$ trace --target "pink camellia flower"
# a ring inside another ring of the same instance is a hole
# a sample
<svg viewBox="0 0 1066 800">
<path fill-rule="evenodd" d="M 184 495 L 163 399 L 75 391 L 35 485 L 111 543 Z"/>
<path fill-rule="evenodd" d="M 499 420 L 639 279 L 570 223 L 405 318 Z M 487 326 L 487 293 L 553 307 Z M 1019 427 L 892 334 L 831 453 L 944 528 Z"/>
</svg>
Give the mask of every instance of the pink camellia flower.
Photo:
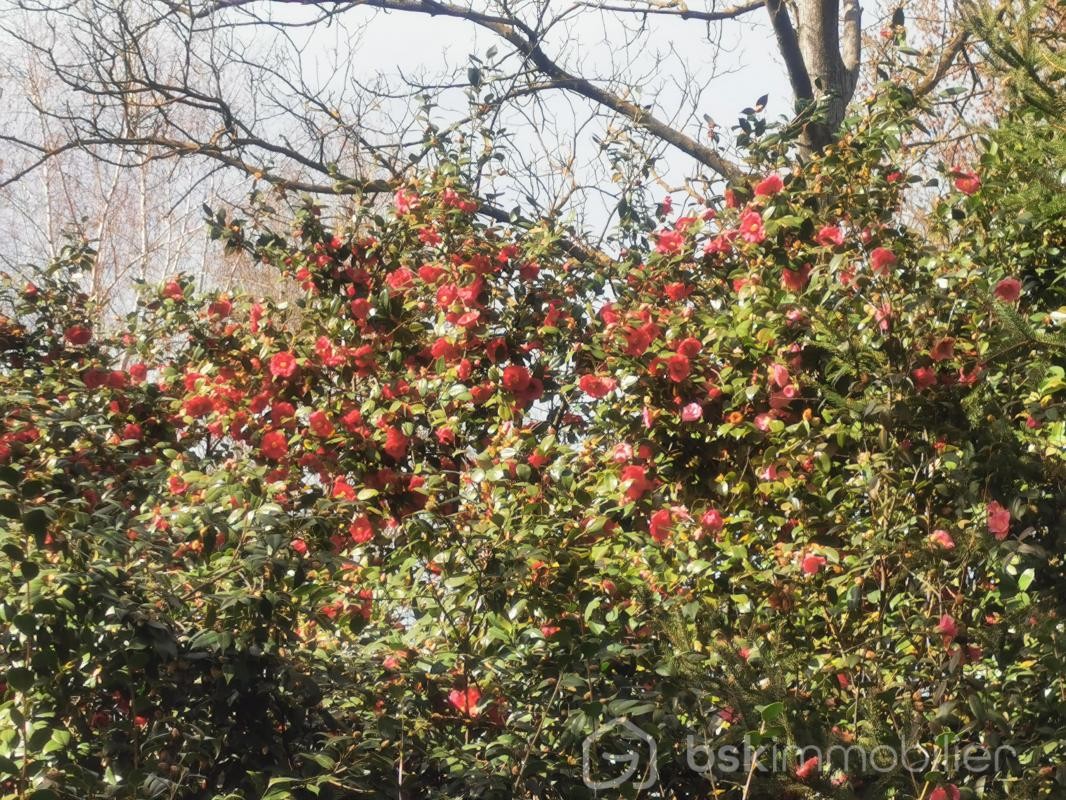
<svg viewBox="0 0 1066 800">
<path fill-rule="evenodd" d="M 937 375 L 933 370 L 927 367 L 921 367 L 912 371 L 912 378 L 916 386 L 920 390 L 925 389 L 937 383 Z"/>
<path fill-rule="evenodd" d="M 292 353 L 286 352 L 280 352 L 271 357 L 269 368 L 271 373 L 274 377 L 285 378 L 290 378 L 297 372 L 297 365 L 296 360 Z"/>
<path fill-rule="evenodd" d="M 843 244 L 844 240 L 844 231 L 838 226 L 827 226 L 822 227 L 816 234 L 816 239 L 818 243 L 824 246 L 839 246 Z"/>
<path fill-rule="evenodd" d="M 757 196 L 771 197 L 782 191 L 784 185 L 782 179 L 778 174 L 774 173 L 767 176 L 755 186 L 754 193 Z"/>
<path fill-rule="evenodd" d="M 981 183 L 979 176 L 975 173 L 956 168 L 954 171 L 955 175 L 954 184 L 956 189 L 967 195 L 972 195 L 980 189 Z"/>
<path fill-rule="evenodd" d="M 649 533 L 656 542 L 661 543 L 665 541 L 669 536 L 672 526 L 672 516 L 669 509 L 659 509 L 650 516 L 649 521 Z"/>
<path fill-rule="evenodd" d="M 936 342 L 930 352 L 930 358 L 937 363 L 954 357 L 954 347 L 955 339 L 951 337 L 944 337 Z"/>
<path fill-rule="evenodd" d="M 402 188 L 397 190 L 394 196 L 394 202 L 397 213 L 403 215 L 411 212 L 419 206 L 419 197 L 415 192 Z"/>
<path fill-rule="evenodd" d="M 806 780 L 812 776 L 818 768 L 820 761 L 816 755 L 804 761 L 801 765 L 796 768 L 795 773 L 796 778 L 802 781 Z"/>
<path fill-rule="evenodd" d="M 937 529 L 932 532 L 928 538 L 930 542 L 946 550 L 951 550 L 955 548 L 955 543 L 953 539 L 947 531 L 942 529 Z"/>
<path fill-rule="evenodd" d="M 707 510 L 700 518 L 701 527 L 705 530 L 714 533 L 716 533 L 722 530 L 724 526 L 724 520 L 719 510 L 711 508 Z"/>
<path fill-rule="evenodd" d="M 883 247 L 876 247 L 870 254 L 870 261 L 872 270 L 876 273 L 882 275 L 887 275 L 892 267 L 897 263 L 897 258 L 891 250 Z"/>
<path fill-rule="evenodd" d="M 826 558 L 815 554 L 808 553 L 801 559 L 801 568 L 804 573 L 808 575 L 813 575 L 818 573 L 824 566 L 827 563 Z"/>
<path fill-rule="evenodd" d="M 683 422 L 694 422 L 700 420 L 703 415 L 703 410 L 701 405 L 696 402 L 691 402 L 682 407 L 681 418 Z"/>
<path fill-rule="evenodd" d="M 769 376 L 774 386 L 781 388 L 785 387 L 790 383 L 791 379 L 788 368 L 780 364 L 772 364 L 769 369 Z"/>
<path fill-rule="evenodd" d="M 739 229 L 741 238 L 745 241 L 754 244 L 759 244 L 765 240 L 765 233 L 762 216 L 758 212 L 749 210 L 742 215 L 739 221 Z"/>
<path fill-rule="evenodd" d="M 616 463 L 625 463 L 632 460 L 634 452 L 632 446 L 627 443 L 619 443 L 612 449 L 611 459 Z"/>
<path fill-rule="evenodd" d="M 959 788 L 954 784 L 948 784 L 940 786 L 933 790 L 929 796 L 929 800 L 961 800 L 961 794 Z"/>
<path fill-rule="evenodd" d="M 1011 277 L 1007 277 L 998 282 L 993 292 L 995 297 L 1005 303 L 1014 303 L 1020 298 L 1021 283 L 1018 279 Z"/>
<path fill-rule="evenodd" d="M 1011 519 L 1011 515 L 1010 511 L 996 501 L 990 501 L 986 507 L 987 519 L 987 526 L 989 531 L 997 540 L 1001 541 L 1005 539 L 1009 533 Z"/>
<path fill-rule="evenodd" d="M 889 332 L 892 326 L 892 322 L 894 317 L 894 310 L 889 302 L 885 302 L 875 310 L 875 320 L 878 324 L 879 329 L 884 333 Z"/>
<path fill-rule="evenodd" d="M 660 232 L 656 236 L 656 251 L 661 254 L 666 255 L 673 255 L 681 251 L 684 245 L 684 236 L 680 231 L 674 230 Z"/>
<path fill-rule="evenodd" d="M 942 636 L 945 645 L 950 644 L 958 634 L 958 630 L 957 623 L 951 615 L 947 614 L 943 614 L 940 618 L 935 630 L 938 633 Z"/>
<path fill-rule="evenodd" d="M 582 375 L 578 382 L 579 388 L 586 394 L 594 398 L 601 398 L 607 395 L 617 387 L 617 381 L 609 377 L 603 377 L 591 374 Z"/>
<path fill-rule="evenodd" d="M 481 697 L 481 691 L 475 686 L 471 686 L 464 690 L 458 689 L 454 689 L 449 692 L 448 699 L 449 703 L 461 713 L 471 718 L 476 717 L 480 713 L 476 707 Z"/>
</svg>

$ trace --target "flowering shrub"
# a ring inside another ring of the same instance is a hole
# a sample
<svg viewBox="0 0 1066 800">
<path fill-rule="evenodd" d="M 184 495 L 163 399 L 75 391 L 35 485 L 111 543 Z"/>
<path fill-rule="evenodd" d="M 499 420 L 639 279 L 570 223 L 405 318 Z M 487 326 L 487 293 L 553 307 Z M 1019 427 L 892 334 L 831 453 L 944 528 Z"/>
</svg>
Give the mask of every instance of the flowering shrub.
<svg viewBox="0 0 1066 800">
<path fill-rule="evenodd" d="M 72 249 L 30 285 L 7 288 L 10 315 L 0 333 L 4 683 L 0 688 L 0 791 L 17 798 L 592 797 L 581 774 L 582 741 L 607 720 L 624 716 L 655 738 L 660 796 L 929 798 L 1051 796 L 1066 746 L 1063 621 L 1066 449 L 1062 317 L 1027 271 L 1033 248 L 1013 250 L 993 225 L 997 185 L 975 167 L 948 170 L 926 229 L 907 228 L 900 212 L 911 179 L 896 168 L 901 111 L 881 100 L 836 145 L 801 169 L 775 169 L 769 147 L 751 184 L 732 186 L 724 203 L 669 222 L 619 258 L 578 257 L 546 227 L 486 226 L 455 172 L 443 170 L 397 193 L 392 213 L 330 231 L 310 205 L 290 236 L 244 236 L 253 252 L 303 288 L 293 305 L 207 294 L 180 277 L 148 295 L 116 336 L 94 329 L 76 278 L 86 254 Z M 830 759 L 803 759 L 776 773 L 700 774 L 685 763 L 687 734 L 740 744 L 925 746 L 933 754 L 976 743 L 1017 753 L 995 776 L 952 771 L 937 761 L 921 771 L 847 769 Z"/>
</svg>

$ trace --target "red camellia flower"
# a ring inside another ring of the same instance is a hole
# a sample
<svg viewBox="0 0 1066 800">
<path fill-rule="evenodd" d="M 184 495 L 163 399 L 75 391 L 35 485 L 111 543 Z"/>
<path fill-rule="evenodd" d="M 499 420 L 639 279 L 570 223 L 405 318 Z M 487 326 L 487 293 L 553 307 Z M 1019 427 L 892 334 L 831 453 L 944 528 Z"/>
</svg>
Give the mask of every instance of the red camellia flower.
<svg viewBox="0 0 1066 800">
<path fill-rule="evenodd" d="M 687 378 L 691 371 L 691 364 L 688 357 L 680 353 L 676 353 L 667 360 L 667 373 L 670 379 L 674 382 L 682 382 Z"/>
<path fill-rule="evenodd" d="M 698 354 L 702 350 L 702 345 L 700 341 L 693 337 L 687 337 L 677 344 L 675 348 L 676 352 L 685 356 L 691 358 Z"/>
<path fill-rule="evenodd" d="M 959 788 L 954 784 L 948 784 L 938 787 L 931 792 L 929 796 L 929 800 L 961 800 L 961 794 Z"/>
<path fill-rule="evenodd" d="M 622 329 L 621 333 L 626 343 L 625 354 L 634 357 L 640 357 L 649 347 L 653 339 L 651 332 L 646 326 L 642 326 L 634 329 Z"/>
<path fill-rule="evenodd" d="M 921 367 L 912 371 L 912 377 L 917 388 L 921 390 L 928 388 L 937 383 L 937 376 L 934 371 L 927 367 Z"/>
<path fill-rule="evenodd" d="M 594 398 L 601 398 L 607 395 L 617 387 L 617 381 L 609 377 L 603 377 L 591 374 L 587 374 L 580 377 L 578 384 L 580 389 L 586 394 Z"/>
<path fill-rule="evenodd" d="M 742 215 L 739 222 L 739 229 L 741 238 L 745 241 L 754 244 L 759 244 L 765 240 L 765 233 L 762 216 L 758 212 L 749 210 Z"/>
<path fill-rule="evenodd" d="M 954 183 L 956 189 L 967 195 L 972 195 L 980 189 L 981 183 L 979 176 L 975 173 L 956 168 Z"/>
<path fill-rule="evenodd" d="M 1005 539 L 1009 533 L 1011 518 L 1010 511 L 996 501 L 992 501 L 987 504 L 986 510 L 988 531 L 998 540 L 1001 541 Z"/>
<path fill-rule="evenodd" d="M 91 340 L 92 332 L 89 327 L 78 324 L 68 326 L 64 332 L 64 337 L 70 344 L 78 346 L 85 345 Z"/>
<path fill-rule="evenodd" d="M 395 292 L 403 292 L 413 284 L 415 277 L 414 273 L 407 267 L 400 267 L 387 275 L 386 282 L 389 288 Z"/>
<path fill-rule="evenodd" d="M 223 318 L 227 317 L 232 313 L 233 304 L 228 298 L 222 297 L 210 304 L 208 308 L 209 314 Z"/>
<path fill-rule="evenodd" d="M 390 426 L 386 432 L 386 440 L 383 450 L 392 458 L 398 461 L 403 459 L 406 456 L 409 443 L 409 438 L 403 434 L 401 430 L 394 426 Z"/>
<path fill-rule="evenodd" d="M 280 352 L 272 356 L 269 367 L 271 375 L 280 378 L 290 378 L 297 372 L 297 365 L 296 360 L 292 353 L 286 352 Z"/>
<path fill-rule="evenodd" d="M 184 412 L 189 416 L 193 418 L 199 418 L 205 416 L 213 410 L 213 403 L 210 397 L 202 395 L 196 395 L 186 399 L 183 405 Z"/>
<path fill-rule="evenodd" d="M 669 536 L 672 526 L 672 515 L 669 509 L 659 509 L 652 514 L 649 519 L 649 533 L 656 542 L 661 543 L 665 541 Z"/>
<path fill-rule="evenodd" d="M 334 431 L 334 427 L 328 416 L 324 411 L 316 410 L 309 415 L 309 424 L 313 432 L 318 436 L 322 438 L 328 438 Z"/>
<path fill-rule="evenodd" d="M 288 449 L 288 444 L 285 435 L 279 431 L 270 431 L 263 436 L 260 447 L 262 454 L 267 458 L 275 461 L 279 461 L 287 455 Z"/>
<path fill-rule="evenodd" d="M 801 568 L 804 573 L 810 575 L 818 573 L 826 563 L 826 558 L 815 554 L 805 554 L 801 561 Z"/>
<path fill-rule="evenodd" d="M 369 517 L 365 515 L 361 515 L 351 522 L 349 529 L 349 534 L 354 542 L 358 544 L 365 544 L 373 539 L 374 535 L 374 530 Z"/>
<path fill-rule="evenodd" d="M 996 298 L 1006 303 L 1012 303 L 1017 301 L 1020 297 L 1021 283 L 1018 279 L 1011 277 L 1005 278 L 998 282 L 993 292 Z"/>
<path fill-rule="evenodd" d="M 162 291 L 162 295 L 167 298 L 176 301 L 182 301 L 184 298 L 183 290 L 179 282 L 173 280 L 166 283 Z"/>
<path fill-rule="evenodd" d="M 333 498 L 351 501 L 355 501 L 357 497 L 357 490 L 348 482 L 344 476 L 336 476 L 333 483 L 331 495 Z"/>
<path fill-rule="evenodd" d="M 763 196 L 768 197 L 773 196 L 782 191 L 784 185 L 781 177 L 775 173 L 767 176 L 755 186 L 754 192 L 756 196 Z"/>
<path fill-rule="evenodd" d="M 518 365 L 510 365 L 503 370 L 502 385 L 510 392 L 514 394 L 520 394 L 526 391 L 529 387 L 532 377 L 529 371 L 526 367 Z"/>
<path fill-rule="evenodd" d="M 124 427 L 123 434 L 123 440 L 139 440 L 143 438 L 143 432 L 141 426 L 135 423 L 129 423 Z"/>
<path fill-rule="evenodd" d="M 481 691 L 475 686 L 471 686 L 464 690 L 460 689 L 454 689 L 449 692 L 448 699 L 449 703 L 461 713 L 472 718 L 478 716 L 479 712 L 476 707 L 481 697 Z"/>
<path fill-rule="evenodd" d="M 621 474 L 621 480 L 626 487 L 625 496 L 631 501 L 639 500 L 654 484 L 646 478 L 646 471 L 643 466 L 635 465 L 630 465 L 623 468 Z"/>
<path fill-rule="evenodd" d="M 721 531 L 724 526 L 724 521 L 721 513 L 716 509 L 711 508 L 705 512 L 700 519 L 700 524 L 704 530 L 714 533 Z"/>
<path fill-rule="evenodd" d="M 936 342 L 930 352 L 930 358 L 937 363 L 954 357 L 954 347 L 955 339 L 951 337 L 944 337 Z"/>
<path fill-rule="evenodd" d="M 816 234 L 816 239 L 818 243 L 824 246 L 839 246 L 843 244 L 844 240 L 844 234 L 842 229 L 838 226 L 827 226 L 822 227 Z"/>
<path fill-rule="evenodd" d="M 870 261 L 872 269 L 875 273 L 882 275 L 887 275 L 889 271 L 897 262 L 897 258 L 891 250 L 883 247 L 876 247 L 870 254 Z"/>
<path fill-rule="evenodd" d="M 781 286 L 792 293 L 800 293 L 806 288 L 809 282 L 809 277 L 813 267 L 809 264 L 804 264 L 799 269 L 795 270 L 787 268 L 782 269 L 781 276 Z"/>
</svg>

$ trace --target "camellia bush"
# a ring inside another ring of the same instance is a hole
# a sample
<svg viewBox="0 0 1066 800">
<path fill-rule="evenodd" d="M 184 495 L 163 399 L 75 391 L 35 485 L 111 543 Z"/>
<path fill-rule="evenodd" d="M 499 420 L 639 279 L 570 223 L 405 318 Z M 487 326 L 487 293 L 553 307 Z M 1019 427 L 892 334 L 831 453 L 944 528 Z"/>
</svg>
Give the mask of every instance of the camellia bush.
<svg viewBox="0 0 1066 800">
<path fill-rule="evenodd" d="M 621 256 L 583 252 L 546 224 L 485 224 L 457 166 L 446 165 L 396 193 L 392 210 L 329 229 L 311 204 L 286 235 L 215 218 L 213 234 L 283 273 L 295 286 L 291 304 L 198 292 L 181 276 L 150 291 L 117 332 L 96 330 L 78 279 L 91 254 L 73 246 L 28 285 L 8 285 L 0 341 L 0 587 L 0 796 L 7 798 L 578 798 L 582 797 L 959 799 L 1062 796 L 1066 750 L 1066 390 L 1061 219 L 1021 237 L 997 209 L 1011 170 L 995 148 L 972 165 L 947 165 L 935 189 L 898 166 L 910 119 L 904 90 L 886 87 L 851 120 L 838 143 L 799 167 L 772 133 L 752 140 L 753 177 L 708 206 L 627 211 Z M 604 789 L 625 765 L 587 758 L 590 742 L 618 753 L 620 719 L 647 735 L 638 773 Z M 701 769 L 712 747 L 794 748 L 777 768 Z M 996 753 L 995 764 L 961 769 L 955 756 L 969 747 Z M 928 756 L 916 769 L 885 759 L 916 747 Z"/>
</svg>

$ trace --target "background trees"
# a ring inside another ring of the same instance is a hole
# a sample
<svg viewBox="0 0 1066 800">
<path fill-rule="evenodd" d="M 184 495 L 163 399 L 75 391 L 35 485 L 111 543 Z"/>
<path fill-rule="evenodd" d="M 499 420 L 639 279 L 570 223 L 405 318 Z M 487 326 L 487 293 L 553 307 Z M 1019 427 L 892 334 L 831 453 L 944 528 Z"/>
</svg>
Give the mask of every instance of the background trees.
<svg viewBox="0 0 1066 800">
<path fill-rule="evenodd" d="M 738 177 L 749 170 L 737 149 L 752 132 L 732 124 L 738 112 L 768 94 L 767 118 L 789 120 L 799 128 L 804 153 L 830 141 L 857 86 L 877 80 L 876 63 L 904 36 L 915 49 L 891 67 L 925 94 L 948 82 L 963 92 L 943 97 L 908 158 L 919 158 L 932 143 L 951 144 L 960 133 L 954 122 L 969 116 L 990 88 L 974 72 L 975 55 L 957 16 L 915 5 L 900 15 L 907 25 L 893 32 L 891 9 L 867 8 L 865 22 L 858 3 L 747 3 L 725 8 L 667 3 L 522 3 L 452 4 L 432 2 L 52 2 L 10 0 L 4 28 L 16 62 L 9 71 L 47 77 L 49 92 L 30 96 L 32 118 L 5 131 L 4 182 L 31 177 L 25 171 L 75 152 L 124 165 L 148 164 L 159 176 L 149 193 L 169 219 L 193 199 L 231 204 L 253 186 L 271 210 L 285 213 L 293 193 L 309 192 L 327 201 L 325 213 L 349 214 L 351 197 L 367 203 L 390 193 L 421 168 L 460 156 L 478 167 L 473 187 L 482 199 L 481 212 L 503 221 L 515 211 L 568 228 L 570 237 L 612 249 L 618 244 L 604 241 L 631 203 L 645 204 L 674 189 L 701 203 L 720 194 L 722 177 Z M 452 39 L 462 45 L 412 75 L 403 65 L 406 49 L 436 50 Z M 381 37 L 395 42 L 380 65 L 360 58 Z M 15 109 L 23 105 L 24 76 L 6 91 Z M 744 116 L 741 126 L 765 124 Z M 95 197 L 106 198 L 106 177 Z"/>
</svg>

